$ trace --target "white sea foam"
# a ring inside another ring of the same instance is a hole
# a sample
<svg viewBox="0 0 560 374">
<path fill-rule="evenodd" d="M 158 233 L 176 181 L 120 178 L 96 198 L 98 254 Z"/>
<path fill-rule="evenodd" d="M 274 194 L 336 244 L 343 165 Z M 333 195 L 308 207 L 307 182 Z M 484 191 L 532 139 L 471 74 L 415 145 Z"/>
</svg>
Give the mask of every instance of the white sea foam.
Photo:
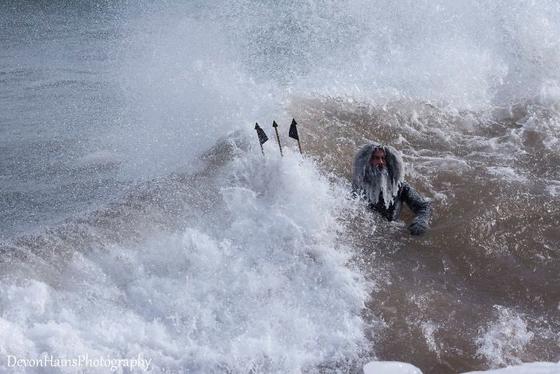
<svg viewBox="0 0 560 374">
<path fill-rule="evenodd" d="M 330 95 L 351 101 L 408 98 L 453 105 L 451 110 L 525 101 L 538 95 L 539 104 L 557 106 L 560 56 L 557 1 L 402 2 L 358 0 L 317 3 L 304 0 L 273 2 L 235 0 L 211 2 L 163 2 L 141 15 L 127 16 L 96 34 L 87 22 L 74 29 L 60 23 L 66 16 L 32 7 L 12 24 L 30 25 L 10 36 L 6 82 L 14 81 L 6 97 L 6 118 L 15 120 L 6 143 L 22 144 L 25 150 L 7 172 L 12 177 L 33 166 L 22 179 L 33 180 L 42 168 L 51 179 L 45 160 L 18 159 L 33 150 L 35 132 L 58 141 L 62 134 L 72 142 L 97 134 L 82 161 L 86 167 L 119 166 L 133 177 L 148 179 L 185 169 L 226 130 L 274 119 L 288 98 Z M 182 231 L 137 238 L 138 243 L 97 247 L 88 243 L 75 250 L 69 266 L 61 268 L 60 282 L 52 282 L 38 271 L 31 280 L 8 275 L 0 283 L 0 355 L 75 354 L 134 356 L 140 353 L 152 356 L 156 368 L 189 369 L 193 371 L 296 371 L 309 365 L 356 355 L 364 344 L 359 313 L 367 289 L 359 274 L 344 266 L 350 249 L 338 243 L 338 211 L 345 209 L 342 189 L 331 185 L 308 163 L 289 153 L 280 161 L 272 140 L 265 145 L 267 160 L 253 156 L 235 161 L 215 184 L 222 187 L 212 209 L 196 212 L 199 220 L 183 222 Z M 507 313 L 481 331 L 478 354 L 495 364 L 520 361 L 516 354 L 532 339 L 522 316 Z M 508 158 L 516 154 L 525 139 L 537 149 L 558 152 L 558 121 L 527 116 L 504 142 L 502 137 L 476 141 Z M 100 79 L 92 82 L 93 91 L 71 89 L 41 96 L 35 81 L 58 70 L 64 79 L 78 68 Z M 450 142 L 450 129 L 439 129 L 415 114 L 410 120 L 417 132 L 432 127 L 438 142 Z M 447 170 L 471 170 L 465 160 L 438 155 L 433 164 Z M 437 330 L 426 324 L 423 330 L 432 349 L 438 348 Z M 70 182 L 62 176 L 54 185 L 54 195 Z M 33 220 L 37 212 L 35 202 L 22 219 Z M 89 117 L 98 113 L 110 113 L 97 123 Z M 94 56 L 102 56 L 103 65 L 91 65 Z M 115 149 L 114 153 L 88 153 L 100 149 Z M 68 155 L 54 150 L 51 156 L 63 158 Z M 58 207 L 54 206 L 42 213 L 51 216 Z M 558 195 L 558 188 L 551 186 L 546 191 Z M 85 45 L 87 50 L 74 49 L 72 45 Z M 103 43 L 119 39 L 111 48 Z M 0 12 L 8 21 L 10 12 Z"/>
<path fill-rule="evenodd" d="M 190 3 L 166 2 L 127 19 L 123 40 L 117 44 L 118 70 L 115 74 L 125 102 L 122 118 L 101 142 L 110 144 L 123 155 L 123 168 L 142 176 L 173 171 L 198 152 L 211 145 L 223 130 L 237 129 L 253 121 L 270 121 L 283 112 L 283 104 L 294 97 L 307 97 L 315 94 L 364 100 L 384 100 L 403 97 L 450 104 L 456 109 L 486 107 L 498 103 L 520 102 L 537 97 L 547 102 L 555 99 L 560 76 L 557 67 L 559 61 L 557 9 L 555 1 L 542 1 L 537 4 L 481 1 L 470 2 L 396 3 L 383 0 L 368 1 L 358 0 L 327 2 L 318 6 L 312 1 L 292 0 L 276 4 L 249 0 L 231 0 L 195 5 Z"/>
<path fill-rule="evenodd" d="M 435 333 L 438 331 L 439 327 L 435 322 L 427 321 L 420 324 L 423 334 L 427 344 L 430 351 L 435 353 L 439 358 L 440 354 L 440 349 L 438 345 L 436 340 Z"/>
<path fill-rule="evenodd" d="M 560 372 L 560 362 L 556 363 L 550 362 L 531 362 L 499 369 L 484 371 L 474 371 L 462 374 L 477 374 L 481 373 L 490 374 L 556 374 Z"/>
<path fill-rule="evenodd" d="M 500 306 L 495 306 L 497 319 L 481 330 L 477 342 L 478 347 L 477 354 L 486 359 L 491 365 L 496 366 L 515 364 L 521 364 L 521 360 L 519 356 L 523 351 L 526 345 L 530 343 L 534 336 L 533 332 L 529 331 L 527 325 L 522 316 L 507 308 Z"/>
<path fill-rule="evenodd" d="M 494 370 L 476 371 L 466 372 L 462 374 L 548 374 L 557 374 L 560 370 L 560 363 L 546 362 L 533 362 Z M 416 367 L 410 364 L 401 362 L 377 361 L 368 363 L 364 367 L 364 374 L 422 374 L 422 371 Z"/>
<path fill-rule="evenodd" d="M 94 152 L 89 153 L 77 160 L 76 166 L 80 167 L 99 168 L 110 168 L 118 166 L 120 162 L 120 156 L 108 150 L 99 150 Z"/>
<path fill-rule="evenodd" d="M 135 246 L 114 246 L 85 253 L 76 252 L 70 265 L 64 270 L 63 283 L 52 287 L 39 279 L 20 282 L 3 280 L 0 295 L 3 312 L 1 335 L 0 368 L 5 369 L 7 355 L 32 358 L 45 351 L 58 356 L 77 356 L 134 357 L 140 354 L 153 359 L 152 366 L 156 371 L 167 369 L 184 371 L 219 372 L 230 370 L 237 372 L 297 372 L 305 368 L 355 357 L 364 346 L 365 340 L 360 313 L 367 295 L 367 284 L 360 275 L 346 265 L 351 251 L 340 242 L 338 235 L 343 228 L 336 220 L 345 204 L 344 190 L 328 182 L 311 163 L 286 149 L 283 160 L 275 155 L 264 160 L 261 155 L 238 158 L 229 165 L 216 183 L 223 187 L 211 212 L 200 212 L 197 222 L 188 222 L 180 232 L 156 235 Z"/>
<path fill-rule="evenodd" d="M 528 179 L 522 175 L 518 174 L 514 169 L 510 167 L 500 166 L 493 166 L 491 167 L 487 167 L 488 172 L 492 175 L 508 181 L 517 182 L 524 182 Z"/>
<path fill-rule="evenodd" d="M 552 196 L 560 196 L 560 181 L 549 181 L 549 183 L 546 187 L 546 191 Z"/>
<path fill-rule="evenodd" d="M 422 374 L 422 371 L 418 368 L 410 364 L 401 362 L 391 361 L 375 361 L 369 363 L 365 365 L 363 369 L 365 374 Z"/>
</svg>

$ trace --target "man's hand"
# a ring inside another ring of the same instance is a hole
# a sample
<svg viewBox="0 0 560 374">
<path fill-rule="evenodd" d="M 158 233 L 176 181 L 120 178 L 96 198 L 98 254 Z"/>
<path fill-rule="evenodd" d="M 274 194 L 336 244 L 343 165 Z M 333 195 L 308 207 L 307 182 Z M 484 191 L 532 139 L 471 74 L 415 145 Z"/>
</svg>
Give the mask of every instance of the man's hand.
<svg viewBox="0 0 560 374">
<path fill-rule="evenodd" d="M 408 227 L 409 230 L 412 235 L 420 235 L 424 234 L 427 230 L 428 228 L 428 224 L 422 220 L 420 220 L 414 219 L 413 221 Z"/>
</svg>

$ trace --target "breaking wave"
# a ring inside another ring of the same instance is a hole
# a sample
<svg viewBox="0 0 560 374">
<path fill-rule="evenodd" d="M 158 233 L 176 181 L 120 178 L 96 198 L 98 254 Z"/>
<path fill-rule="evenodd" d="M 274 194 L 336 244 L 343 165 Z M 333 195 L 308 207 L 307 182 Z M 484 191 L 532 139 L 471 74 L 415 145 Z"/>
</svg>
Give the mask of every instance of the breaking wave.
<svg viewBox="0 0 560 374">
<path fill-rule="evenodd" d="M 451 373 L 533 361 L 558 361 L 559 310 L 560 134 L 560 9 L 555 1 L 388 2 L 384 1 L 233 1 L 201 2 L 31 2 L 7 1 L 0 3 L 2 100 L 0 152 L 0 265 L 2 272 L 0 294 L 0 364 L 6 370 L 7 355 L 37 356 L 45 352 L 65 357 L 89 352 L 90 356 L 150 356 L 155 371 L 246 372 L 356 372 L 370 359 L 409 361 L 426 372 Z M 411 238 L 404 227 L 411 213 L 403 213 L 403 222 L 385 223 L 349 197 L 351 162 L 356 149 L 372 139 L 393 146 L 403 154 L 408 182 L 435 203 L 430 233 L 420 238 Z M 280 159 L 272 133 L 261 154 L 252 129 L 257 120 L 268 133 L 272 120 L 278 120 L 287 154 Z M 303 158 L 285 141 L 285 128 L 293 116 L 300 122 Z"/>
</svg>

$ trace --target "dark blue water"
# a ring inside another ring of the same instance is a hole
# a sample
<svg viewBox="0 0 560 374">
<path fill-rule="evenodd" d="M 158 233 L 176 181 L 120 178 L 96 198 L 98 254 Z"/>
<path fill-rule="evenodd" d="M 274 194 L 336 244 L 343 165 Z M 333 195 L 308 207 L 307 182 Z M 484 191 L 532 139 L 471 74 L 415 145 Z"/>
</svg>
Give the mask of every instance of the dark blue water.
<svg viewBox="0 0 560 374">
<path fill-rule="evenodd" d="M 120 182 L 116 182 L 113 168 L 87 161 L 87 156 L 104 148 L 103 133 L 117 122 L 122 109 L 122 98 L 115 80 L 115 44 L 119 37 L 119 25 L 111 10 L 85 6 L 50 5 L 46 2 L 23 3 L 8 2 L 1 5 L 0 100 L 0 173 L 2 182 L 0 190 L 0 235 L 4 237 L 34 229 L 39 225 L 52 223 L 88 208 L 91 204 L 108 199 L 120 190 Z"/>
</svg>

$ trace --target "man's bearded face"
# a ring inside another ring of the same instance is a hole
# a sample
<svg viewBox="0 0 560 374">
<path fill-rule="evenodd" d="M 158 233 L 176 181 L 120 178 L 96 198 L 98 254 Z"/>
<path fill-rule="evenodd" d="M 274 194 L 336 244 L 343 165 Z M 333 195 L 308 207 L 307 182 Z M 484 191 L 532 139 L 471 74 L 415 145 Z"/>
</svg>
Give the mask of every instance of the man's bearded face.
<svg viewBox="0 0 560 374">
<path fill-rule="evenodd" d="M 367 195 L 370 201 L 375 204 L 379 201 L 380 196 L 383 196 L 387 209 L 393 200 L 392 192 L 392 185 L 390 180 L 387 167 L 385 167 L 384 158 L 382 162 L 376 165 L 372 161 L 366 171 L 366 176 L 365 180 L 366 184 L 365 189 Z"/>
<path fill-rule="evenodd" d="M 373 153 L 370 160 L 370 164 L 375 168 L 380 169 L 384 169 L 386 165 L 386 162 L 385 153 L 383 149 L 376 149 Z"/>
</svg>

